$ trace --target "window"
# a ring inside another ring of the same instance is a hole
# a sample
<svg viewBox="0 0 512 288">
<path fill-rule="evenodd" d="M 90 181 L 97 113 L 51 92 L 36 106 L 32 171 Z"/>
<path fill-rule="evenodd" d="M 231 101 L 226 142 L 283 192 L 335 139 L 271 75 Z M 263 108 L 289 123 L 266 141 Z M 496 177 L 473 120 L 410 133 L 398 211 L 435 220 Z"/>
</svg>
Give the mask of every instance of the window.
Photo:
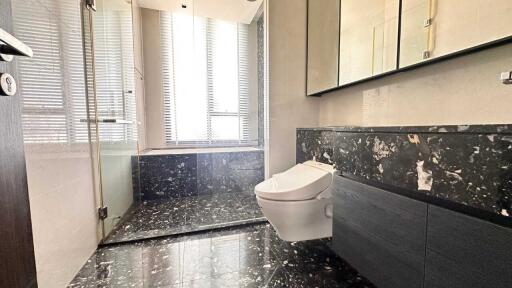
<svg viewBox="0 0 512 288">
<path fill-rule="evenodd" d="M 167 144 L 173 145 L 202 144 L 234 144 L 247 143 L 249 139 L 248 42 L 248 25 L 206 18 L 196 17 L 182 13 L 161 12 L 160 16 L 161 26 L 161 39 L 163 88 L 165 112 L 165 137 Z"/>
<path fill-rule="evenodd" d="M 110 119 L 125 120 L 133 124 L 105 123 L 99 123 L 99 139 L 103 142 L 130 142 L 137 141 L 135 87 L 133 40 L 131 7 L 129 4 L 122 7 L 112 8 L 107 6 L 103 7 L 93 14 L 94 48 L 97 112 L 97 117 L 101 120 Z"/>
<path fill-rule="evenodd" d="M 44 2 L 48 9 L 41 9 L 31 1 L 13 1 L 13 22 L 15 35 L 34 50 L 34 58 L 20 58 L 18 64 L 18 74 L 22 84 L 20 90 L 23 98 L 22 123 L 25 143 L 85 143 L 89 141 L 87 118 L 87 104 L 80 6 L 80 1 L 70 0 L 49 0 Z M 124 11 L 110 11 L 105 16 L 101 10 L 94 16 L 97 89 L 97 98 L 98 118 L 111 118 L 135 121 L 135 102 L 133 92 L 133 47 L 131 35 L 131 10 Z M 107 124 L 100 124 L 100 140 L 105 141 L 118 141 L 137 140 L 136 130 L 125 125 Z"/>
<path fill-rule="evenodd" d="M 34 57 L 29 59 L 25 58 L 18 60 L 18 74 L 22 84 L 20 89 L 23 99 L 23 105 L 22 120 L 25 143 L 60 143 L 88 141 L 88 134 L 87 123 L 79 122 L 82 118 L 86 119 L 84 70 L 80 21 L 80 10 L 78 1 L 48 1 L 44 3 L 49 6 L 49 10 L 41 10 L 30 1 L 13 1 L 13 22 L 15 35 L 34 50 Z"/>
</svg>

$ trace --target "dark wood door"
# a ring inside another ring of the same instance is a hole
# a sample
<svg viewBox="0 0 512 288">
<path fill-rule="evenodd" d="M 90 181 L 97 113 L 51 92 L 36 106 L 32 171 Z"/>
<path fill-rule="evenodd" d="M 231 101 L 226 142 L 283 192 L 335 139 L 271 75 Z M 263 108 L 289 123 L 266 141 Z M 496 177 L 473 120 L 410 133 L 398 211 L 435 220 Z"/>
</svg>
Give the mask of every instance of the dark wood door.
<svg viewBox="0 0 512 288">
<path fill-rule="evenodd" d="M 21 122 L 21 100 L 19 93 L 14 96 L 0 96 L 0 287 L 37 287 L 35 262 L 30 214 L 27 182 Z M 0 0 L 0 28 L 12 34 L 12 23 L 11 0 Z M 0 73 L 10 73 L 17 81 L 16 66 L 16 58 L 11 62 L 0 62 Z"/>
</svg>

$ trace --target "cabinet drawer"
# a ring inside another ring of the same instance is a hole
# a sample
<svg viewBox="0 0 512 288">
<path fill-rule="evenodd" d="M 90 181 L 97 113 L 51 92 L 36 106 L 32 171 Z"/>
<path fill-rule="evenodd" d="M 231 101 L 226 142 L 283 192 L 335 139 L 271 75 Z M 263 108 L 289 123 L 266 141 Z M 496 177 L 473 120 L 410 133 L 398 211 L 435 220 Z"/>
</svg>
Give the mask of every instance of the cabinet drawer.
<svg viewBox="0 0 512 288">
<path fill-rule="evenodd" d="M 510 287 L 512 283 L 512 229 L 506 228 L 475 218 L 435 206 L 430 205 L 428 218 L 427 249 L 425 271 L 425 287 L 465 288 L 470 287 L 474 288 L 483 287 Z"/>
<path fill-rule="evenodd" d="M 383 190 L 341 177 L 335 177 L 333 236 L 333 249 L 366 277 L 380 288 L 403 288 L 423 287 L 427 212 L 427 204 Z"/>
</svg>

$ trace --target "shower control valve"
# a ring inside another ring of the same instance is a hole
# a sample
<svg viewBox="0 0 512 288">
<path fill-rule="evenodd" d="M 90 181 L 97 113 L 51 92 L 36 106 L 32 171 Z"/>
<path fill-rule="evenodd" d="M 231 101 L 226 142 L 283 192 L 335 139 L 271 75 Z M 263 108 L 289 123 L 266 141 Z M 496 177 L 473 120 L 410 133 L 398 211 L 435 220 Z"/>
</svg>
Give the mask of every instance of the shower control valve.
<svg viewBox="0 0 512 288">
<path fill-rule="evenodd" d="M 0 74 L 0 95 L 3 96 L 13 96 L 16 94 L 17 90 L 17 86 L 16 82 L 14 78 L 11 74 L 7 73 L 2 73 L 4 74 Z"/>
</svg>

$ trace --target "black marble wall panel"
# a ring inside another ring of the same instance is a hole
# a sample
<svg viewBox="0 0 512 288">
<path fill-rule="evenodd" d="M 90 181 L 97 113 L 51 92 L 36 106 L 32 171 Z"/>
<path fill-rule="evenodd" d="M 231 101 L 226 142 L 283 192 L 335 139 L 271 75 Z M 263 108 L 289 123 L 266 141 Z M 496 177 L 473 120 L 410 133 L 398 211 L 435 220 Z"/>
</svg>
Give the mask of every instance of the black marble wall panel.
<svg viewBox="0 0 512 288">
<path fill-rule="evenodd" d="M 132 182 L 133 190 L 133 199 L 135 203 L 136 203 L 140 202 L 142 198 L 141 191 L 140 175 L 139 158 L 138 156 L 132 156 L 131 159 Z"/>
<path fill-rule="evenodd" d="M 140 155 L 140 192 L 142 200 L 150 200 L 166 198 L 178 198 L 196 195 L 209 195 L 219 193 L 252 193 L 255 185 L 264 180 L 264 154 L 262 150 L 254 151 L 215 153 L 182 154 L 162 155 Z M 134 178 L 137 177 L 137 169 L 133 166 Z M 139 190 L 134 187 L 134 198 Z M 135 160 L 132 165 L 137 165 Z"/>
<path fill-rule="evenodd" d="M 265 83 L 264 85 L 265 69 L 265 62 L 264 51 L 265 47 L 264 42 L 264 15 L 262 14 L 259 18 L 257 22 L 257 59 L 258 81 L 258 146 L 263 148 L 264 144 L 264 95 Z"/>
<path fill-rule="evenodd" d="M 264 160 L 262 151 L 252 151 L 248 152 L 209 153 L 198 154 L 198 194 L 209 194 L 223 192 L 252 192 L 255 185 L 264 180 Z"/>
<path fill-rule="evenodd" d="M 422 193 L 427 195 L 495 213 L 508 217 L 512 216 L 512 132 L 506 125 L 489 126 L 398 127 L 380 128 L 335 127 L 320 129 L 297 129 L 297 162 L 312 160 L 335 165 L 343 174 L 349 174 L 372 181 Z"/>
<path fill-rule="evenodd" d="M 334 135 L 331 131 L 309 130 L 297 130 L 297 140 L 296 157 L 297 163 L 304 162 L 308 160 L 315 160 L 320 162 L 329 164 L 333 164 L 333 147 Z"/>
<path fill-rule="evenodd" d="M 143 200 L 152 200 L 166 198 L 183 197 L 197 195 L 197 154 L 181 154 L 179 155 L 149 155 L 140 157 L 140 179 L 141 195 Z"/>
</svg>

